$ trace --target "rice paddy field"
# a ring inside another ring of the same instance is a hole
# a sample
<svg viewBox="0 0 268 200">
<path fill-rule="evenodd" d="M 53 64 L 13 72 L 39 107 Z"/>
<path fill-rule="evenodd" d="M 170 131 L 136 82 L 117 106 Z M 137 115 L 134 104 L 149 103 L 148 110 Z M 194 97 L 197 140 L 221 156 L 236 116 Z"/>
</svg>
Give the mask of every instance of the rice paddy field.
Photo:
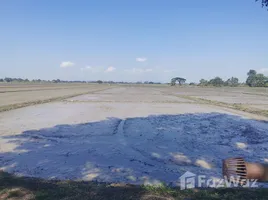
<svg viewBox="0 0 268 200">
<path fill-rule="evenodd" d="M 189 172 L 199 175 L 205 175 L 208 179 L 218 180 L 222 178 L 222 160 L 231 157 L 242 157 L 251 162 L 268 163 L 268 127 L 267 118 L 268 94 L 266 88 L 248 88 L 244 87 L 230 88 L 209 88 L 180 86 L 172 87 L 165 85 L 117 85 L 95 84 L 26 84 L 22 85 L 7 84 L 0 87 L 0 135 L 0 199 L 21 199 L 78 199 L 132 199 L 239 199 L 265 199 L 264 195 L 267 191 L 265 183 L 258 183 L 258 189 L 209 189 L 205 187 L 193 190 L 180 191 L 180 178 L 184 173 Z M 113 191 L 119 194 L 108 195 Z"/>
</svg>

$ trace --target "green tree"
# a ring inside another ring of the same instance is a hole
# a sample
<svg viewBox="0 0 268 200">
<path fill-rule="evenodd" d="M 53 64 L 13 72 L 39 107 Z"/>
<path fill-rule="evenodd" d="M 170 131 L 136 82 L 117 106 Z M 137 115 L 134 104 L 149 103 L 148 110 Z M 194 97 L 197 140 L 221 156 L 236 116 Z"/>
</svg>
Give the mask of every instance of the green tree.
<svg viewBox="0 0 268 200">
<path fill-rule="evenodd" d="M 207 86 L 208 85 L 208 81 L 204 79 L 202 79 L 199 81 L 199 85 L 202 86 Z"/>
<path fill-rule="evenodd" d="M 171 81 L 171 86 L 175 86 L 176 84 L 176 82 L 178 82 L 180 86 L 181 85 L 183 84 L 187 81 L 186 80 L 185 78 L 178 77 L 174 77 L 176 78 L 172 78 Z"/>
<path fill-rule="evenodd" d="M 265 87 L 268 80 L 267 77 L 266 77 L 262 74 L 257 74 L 255 78 L 255 82 L 254 83 L 255 85 L 253 86 L 258 87 Z"/>
<path fill-rule="evenodd" d="M 258 73 L 254 70 L 248 70 L 250 71 L 246 74 L 249 76 L 253 76 L 257 74 Z"/>
<path fill-rule="evenodd" d="M 248 77 L 246 81 L 246 84 L 251 87 L 265 87 L 268 81 L 268 78 L 262 74 L 256 74 L 258 73 L 254 70 L 251 70 L 247 73 Z"/>
<path fill-rule="evenodd" d="M 12 78 L 6 77 L 5 77 L 4 81 L 7 82 L 12 82 L 14 80 Z"/>
<path fill-rule="evenodd" d="M 215 78 L 210 80 L 209 83 L 209 84 L 217 87 L 222 86 L 224 85 L 224 81 L 219 77 L 215 77 Z"/>
<path fill-rule="evenodd" d="M 53 83 L 60 83 L 62 81 L 59 79 L 55 79 L 57 80 L 52 80 Z M 33 82 L 37 82 L 39 80 L 33 80 Z"/>
<path fill-rule="evenodd" d="M 98 84 L 102 84 L 104 82 L 100 80 L 97 81 Z"/>
<path fill-rule="evenodd" d="M 225 83 L 226 86 L 235 87 L 239 85 L 239 79 L 235 77 L 232 77 L 228 79 Z"/>
<path fill-rule="evenodd" d="M 254 86 L 256 82 L 256 78 L 257 72 L 255 70 L 251 70 L 247 73 L 248 77 L 246 81 L 246 84 L 251 87 L 255 87 Z"/>
</svg>

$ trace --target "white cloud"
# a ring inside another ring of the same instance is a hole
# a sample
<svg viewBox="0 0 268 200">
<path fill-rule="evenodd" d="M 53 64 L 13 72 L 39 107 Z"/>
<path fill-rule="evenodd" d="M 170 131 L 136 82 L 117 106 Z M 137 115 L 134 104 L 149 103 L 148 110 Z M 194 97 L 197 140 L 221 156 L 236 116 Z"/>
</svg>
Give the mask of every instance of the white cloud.
<svg viewBox="0 0 268 200">
<path fill-rule="evenodd" d="M 258 70 L 258 73 L 261 73 L 268 74 L 268 68 L 260 68 L 262 69 Z"/>
<path fill-rule="evenodd" d="M 65 61 L 61 63 L 60 66 L 61 68 L 65 68 L 74 66 L 76 64 L 70 61 Z"/>
<path fill-rule="evenodd" d="M 111 72 L 116 70 L 116 68 L 112 66 L 110 66 L 104 71 L 107 72 Z"/>
<path fill-rule="evenodd" d="M 124 70 L 125 72 L 138 73 L 152 72 L 154 70 L 150 68 L 146 69 L 138 68 L 134 68 L 132 69 L 128 69 Z"/>
<path fill-rule="evenodd" d="M 145 57 L 140 57 L 136 58 L 136 61 L 139 62 L 143 62 L 147 61 L 147 58 Z"/>
</svg>

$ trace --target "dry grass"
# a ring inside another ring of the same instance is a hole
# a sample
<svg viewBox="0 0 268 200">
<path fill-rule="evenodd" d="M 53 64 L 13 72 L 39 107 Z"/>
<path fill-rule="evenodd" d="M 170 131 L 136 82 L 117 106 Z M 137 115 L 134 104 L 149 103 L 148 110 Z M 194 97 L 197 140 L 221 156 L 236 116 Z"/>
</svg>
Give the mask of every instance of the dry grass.
<svg viewBox="0 0 268 200">
<path fill-rule="evenodd" d="M 138 199 L 147 200 L 203 200 L 211 199 L 216 200 L 234 200 L 238 199 L 249 200 L 263 200 L 267 199 L 268 193 L 268 189 L 228 189 L 224 188 L 220 189 L 200 189 L 186 190 L 182 191 L 178 188 L 171 188 L 164 185 L 158 187 L 148 186 L 138 186 L 123 184 L 113 184 L 92 182 L 70 181 L 50 181 L 36 178 L 18 177 L 4 172 L 0 172 L 0 200 L 8 199 L 9 200 L 20 200 L 18 199 L 30 200 L 34 199 L 39 200 L 103 200 L 128 200 L 126 199 L 134 200 Z"/>
</svg>

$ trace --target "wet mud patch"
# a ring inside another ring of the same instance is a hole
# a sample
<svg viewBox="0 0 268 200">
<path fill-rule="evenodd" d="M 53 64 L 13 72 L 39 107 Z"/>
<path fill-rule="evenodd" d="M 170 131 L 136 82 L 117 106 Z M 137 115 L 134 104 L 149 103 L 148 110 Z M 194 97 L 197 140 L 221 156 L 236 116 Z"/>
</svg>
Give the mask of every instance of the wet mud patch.
<svg viewBox="0 0 268 200">
<path fill-rule="evenodd" d="M 17 135 L 0 137 L 9 144 L 16 145 L 12 151 L 0 153 L 0 169 L 21 175 L 39 177 L 50 179 L 62 179 L 89 180 L 111 182 L 119 182 L 139 184 L 149 183 L 156 184 L 162 182 L 173 185 L 177 185 L 181 175 L 187 171 L 197 174 L 220 178 L 222 159 L 240 156 L 249 161 L 261 162 L 268 157 L 267 151 L 268 143 L 268 123 L 247 119 L 232 115 L 217 113 L 201 113 L 197 114 L 163 115 L 151 115 L 146 117 L 118 118 L 109 118 L 105 120 L 72 125 L 64 124 L 48 128 L 36 130 L 29 130 Z"/>
</svg>

